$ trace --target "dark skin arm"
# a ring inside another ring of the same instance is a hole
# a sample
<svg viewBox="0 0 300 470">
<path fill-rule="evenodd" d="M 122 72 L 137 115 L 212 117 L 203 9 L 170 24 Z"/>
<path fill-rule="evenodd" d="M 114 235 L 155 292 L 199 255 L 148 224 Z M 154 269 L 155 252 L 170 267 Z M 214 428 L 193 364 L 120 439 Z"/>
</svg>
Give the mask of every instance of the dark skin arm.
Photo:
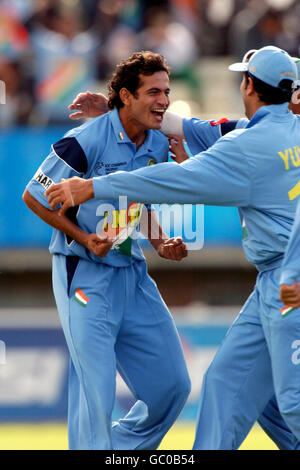
<svg viewBox="0 0 300 470">
<path fill-rule="evenodd" d="M 163 230 L 159 223 L 155 210 L 144 210 L 141 219 L 140 223 L 141 231 L 146 237 L 149 241 L 152 246 L 157 252 L 160 257 L 171 260 L 180 261 L 188 255 L 187 249 L 185 244 L 180 237 L 169 238 L 167 234 Z"/>
<path fill-rule="evenodd" d="M 284 284 L 280 285 L 280 300 L 287 306 L 295 308 L 299 308 L 300 306 L 300 284 L 299 282 L 295 282 L 291 285 Z"/>
<path fill-rule="evenodd" d="M 23 200 L 29 209 L 37 215 L 42 220 L 52 227 L 66 234 L 76 241 L 101 258 L 105 256 L 109 251 L 112 245 L 109 239 L 101 238 L 96 234 L 88 234 L 68 219 L 65 214 L 61 215 L 58 215 L 58 211 L 49 210 L 41 204 L 30 194 L 28 190 L 25 190 L 23 194 Z"/>
</svg>

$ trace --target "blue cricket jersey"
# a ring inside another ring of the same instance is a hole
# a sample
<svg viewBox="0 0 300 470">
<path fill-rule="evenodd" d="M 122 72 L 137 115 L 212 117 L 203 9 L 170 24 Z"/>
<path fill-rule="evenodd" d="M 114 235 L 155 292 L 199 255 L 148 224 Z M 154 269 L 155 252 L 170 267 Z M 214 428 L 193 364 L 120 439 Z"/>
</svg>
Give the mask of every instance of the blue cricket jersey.
<svg viewBox="0 0 300 470">
<path fill-rule="evenodd" d="M 296 214 L 291 234 L 285 254 L 282 266 L 280 281 L 280 284 L 286 284 L 290 285 L 296 282 L 300 282 L 300 201 L 299 199 L 297 206 Z"/>
<path fill-rule="evenodd" d="M 60 182 L 62 178 L 70 178 L 74 176 L 89 178 L 109 174 L 120 170 L 129 171 L 156 163 L 167 161 L 168 155 L 168 139 L 157 130 L 148 130 L 146 139 L 137 151 L 136 146 L 128 137 L 120 120 L 117 108 L 110 112 L 69 131 L 61 140 L 53 144 L 50 153 L 27 186 L 27 190 L 44 206 L 49 209 L 49 205 L 44 193 L 51 184 Z M 52 254 L 62 254 L 68 256 L 75 256 L 114 266 L 127 266 L 135 260 L 145 259 L 136 239 L 132 239 L 131 257 L 127 256 L 116 250 L 112 250 L 103 258 L 99 258 L 80 244 L 54 228 L 49 249 Z M 111 212 L 119 210 L 118 197 L 107 201 L 91 200 L 79 206 L 69 209 L 66 214 L 78 226 L 88 233 L 101 233 L 106 213 L 110 213 L 107 221 L 111 220 Z"/>
<path fill-rule="evenodd" d="M 193 155 L 197 154 L 209 148 L 220 138 L 235 129 L 245 128 L 250 121 L 244 117 L 238 120 L 229 120 L 225 118 L 215 121 L 202 120 L 197 118 L 183 118 L 183 133 L 188 145 L 189 149 Z"/>
<path fill-rule="evenodd" d="M 201 203 L 209 205 L 238 207 L 243 229 L 243 245 L 247 259 L 261 271 L 281 264 L 292 226 L 296 207 L 295 199 L 298 194 L 298 182 L 300 178 L 300 117 L 292 114 L 288 109 L 288 103 L 261 107 L 243 129 L 235 129 L 219 139 L 212 147 L 179 165 L 175 163 L 166 163 L 128 173 L 121 172 L 117 174 L 93 178 L 95 198 L 104 199 L 116 198 L 120 195 L 125 195 L 132 201 L 151 203 L 177 203 L 186 204 Z"/>
</svg>

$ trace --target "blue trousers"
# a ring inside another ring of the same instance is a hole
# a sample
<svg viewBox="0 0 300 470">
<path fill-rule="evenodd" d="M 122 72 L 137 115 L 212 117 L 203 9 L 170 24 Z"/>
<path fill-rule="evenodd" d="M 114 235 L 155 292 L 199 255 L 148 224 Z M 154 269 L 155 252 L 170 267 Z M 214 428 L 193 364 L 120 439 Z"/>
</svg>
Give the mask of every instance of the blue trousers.
<svg viewBox="0 0 300 470">
<path fill-rule="evenodd" d="M 190 382 L 179 337 L 173 320 L 160 295 L 154 282 L 148 275 L 145 262 L 134 262 L 131 266 L 119 268 L 57 255 L 53 256 L 53 288 L 62 326 L 70 354 L 68 421 L 69 449 L 156 449 L 164 436 L 176 419 L 185 403 L 190 391 Z M 112 425 L 111 417 L 115 399 L 116 373 L 117 369 L 136 399 L 135 404 L 125 417 Z M 81 290 L 88 300 L 85 304 L 79 303 L 74 298 L 77 289 Z"/>
<path fill-rule="evenodd" d="M 279 300 L 279 284 L 280 268 L 259 273 L 255 288 L 238 317 L 231 327 L 204 377 L 200 400 L 194 449 L 238 449 L 257 419 L 279 448 L 299 449 L 300 433 L 300 308 L 283 319 L 280 312 L 282 305 Z"/>
</svg>

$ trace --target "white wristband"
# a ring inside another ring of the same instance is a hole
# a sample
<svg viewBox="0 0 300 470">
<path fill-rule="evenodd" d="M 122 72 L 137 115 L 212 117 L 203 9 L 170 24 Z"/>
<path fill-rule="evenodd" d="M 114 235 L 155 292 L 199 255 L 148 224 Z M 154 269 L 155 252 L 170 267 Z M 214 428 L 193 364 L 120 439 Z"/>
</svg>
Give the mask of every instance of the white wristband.
<svg viewBox="0 0 300 470">
<path fill-rule="evenodd" d="M 163 119 L 162 125 L 160 130 L 161 130 L 165 135 L 172 134 L 176 135 L 180 137 L 184 137 L 183 128 L 183 116 L 181 116 L 175 113 L 168 111 L 166 111 L 166 112 Z"/>
</svg>

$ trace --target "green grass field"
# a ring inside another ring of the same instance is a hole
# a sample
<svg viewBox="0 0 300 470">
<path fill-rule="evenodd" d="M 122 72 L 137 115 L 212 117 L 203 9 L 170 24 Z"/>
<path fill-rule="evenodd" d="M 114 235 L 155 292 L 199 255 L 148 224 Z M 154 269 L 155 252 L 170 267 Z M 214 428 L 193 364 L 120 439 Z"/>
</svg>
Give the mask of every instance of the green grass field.
<svg viewBox="0 0 300 470">
<path fill-rule="evenodd" d="M 67 441 L 67 428 L 65 424 L 55 423 L 46 423 L 42 424 L 4 424 L 0 425 L 0 450 L 66 450 L 68 446 Z M 190 450 L 193 444 L 194 428 L 192 424 L 178 424 L 174 425 L 164 439 L 160 447 L 161 450 Z M 276 450 L 277 448 L 274 443 L 270 440 L 259 426 L 255 426 L 251 431 L 241 447 L 240 450 Z"/>
</svg>

